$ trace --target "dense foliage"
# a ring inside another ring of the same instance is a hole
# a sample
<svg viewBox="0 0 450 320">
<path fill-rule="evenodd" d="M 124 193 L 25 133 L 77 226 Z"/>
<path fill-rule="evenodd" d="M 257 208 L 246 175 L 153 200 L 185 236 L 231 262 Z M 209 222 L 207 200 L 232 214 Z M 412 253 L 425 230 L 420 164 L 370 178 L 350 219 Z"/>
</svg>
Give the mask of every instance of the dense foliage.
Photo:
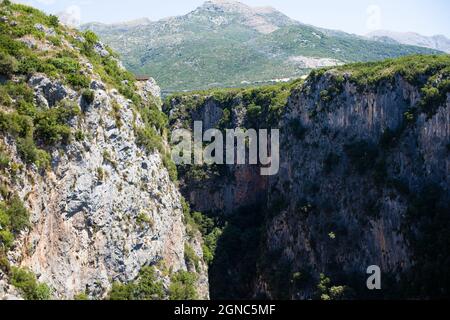
<svg viewBox="0 0 450 320">
<path fill-rule="evenodd" d="M 51 289 L 45 284 L 38 282 L 35 275 L 31 272 L 25 269 L 13 267 L 11 273 L 11 282 L 23 295 L 25 299 L 30 300 L 50 300 L 51 296 Z"/>
<path fill-rule="evenodd" d="M 160 300 L 164 299 L 177 300 L 193 300 L 197 298 L 197 292 L 195 286 L 197 279 L 196 273 L 181 271 L 171 274 L 170 278 L 171 282 L 168 290 L 165 290 L 162 281 L 157 279 L 155 267 L 143 267 L 141 270 L 137 279 L 126 284 L 122 284 L 117 282 L 114 283 L 109 294 L 109 300 Z"/>
<path fill-rule="evenodd" d="M 28 227 L 29 223 L 29 213 L 20 199 L 17 195 L 3 194 L 1 195 L 6 196 L 7 200 L 0 202 L 0 250 L 2 249 L 7 250 L 12 247 L 15 236 L 23 230 Z M 1 192 L 5 194 L 5 191 Z"/>
<path fill-rule="evenodd" d="M 188 93 L 181 93 L 170 96 L 166 98 L 163 108 L 164 111 L 171 114 L 169 121 L 170 126 L 176 121 L 182 120 L 186 128 L 191 128 L 190 117 L 208 102 L 215 102 L 223 111 L 222 119 L 217 127 L 220 129 L 234 129 L 233 123 L 237 121 L 233 117 L 233 110 L 241 106 L 246 110 L 245 127 L 250 128 L 267 128 L 278 124 L 283 113 L 292 89 L 300 85 L 302 81 L 297 80 L 291 82 L 268 86 L 236 89 L 221 89 L 201 91 L 196 91 Z"/>
<path fill-rule="evenodd" d="M 109 297 L 110 300 L 158 300 L 163 299 L 165 295 L 162 282 L 156 278 L 156 270 L 152 267 L 145 267 L 141 269 L 141 270 L 137 279 L 134 281 L 127 284 L 123 284 L 116 282 L 113 285 Z"/>
</svg>

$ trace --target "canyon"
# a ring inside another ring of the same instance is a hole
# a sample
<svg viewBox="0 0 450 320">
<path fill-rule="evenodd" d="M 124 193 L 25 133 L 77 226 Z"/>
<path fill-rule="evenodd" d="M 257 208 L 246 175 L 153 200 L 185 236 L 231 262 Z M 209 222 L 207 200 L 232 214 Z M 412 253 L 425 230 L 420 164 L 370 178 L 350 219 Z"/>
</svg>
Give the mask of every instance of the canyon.
<svg viewBox="0 0 450 320">
<path fill-rule="evenodd" d="M 268 86 L 184 92 L 161 98 L 161 91 L 153 79 L 138 81 L 125 69 L 115 52 L 90 31 L 82 32 L 60 25 L 57 18 L 30 7 L 5 1 L 0 4 L 0 172 L 0 299 L 99 299 L 124 300 L 267 299 L 427 299 L 449 297 L 450 215 L 450 55 L 416 55 L 374 62 L 339 65 L 313 70 L 304 79 Z M 279 173 L 269 176 L 261 175 L 261 164 L 175 165 L 171 159 L 170 132 L 181 129 L 193 129 L 196 121 L 202 121 L 203 133 L 208 130 L 280 130 Z M 378 266 L 382 273 L 382 290 L 367 290 L 368 266 Z M 267 34 L 275 30 L 253 18 L 245 24 Z M 258 14 L 273 14 L 267 8 Z"/>
</svg>

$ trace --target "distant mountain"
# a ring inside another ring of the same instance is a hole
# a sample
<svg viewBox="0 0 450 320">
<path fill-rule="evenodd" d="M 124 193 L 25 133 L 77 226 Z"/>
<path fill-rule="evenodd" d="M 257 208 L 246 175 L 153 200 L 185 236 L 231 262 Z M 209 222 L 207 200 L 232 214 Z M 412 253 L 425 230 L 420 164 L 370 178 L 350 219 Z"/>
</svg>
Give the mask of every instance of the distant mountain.
<svg viewBox="0 0 450 320">
<path fill-rule="evenodd" d="M 271 7 L 255 8 L 233 1 L 214 0 L 206 2 L 195 10 L 183 16 L 173 17 L 154 22 L 147 19 L 117 24 L 108 25 L 97 23 L 86 24 L 81 28 L 92 30 L 99 34 L 104 41 L 122 54 L 122 58 L 129 69 L 138 74 L 148 74 L 154 76 L 165 92 L 200 89 L 213 87 L 240 86 L 244 84 L 263 83 L 302 76 L 313 68 L 357 61 L 377 60 L 416 53 L 434 53 L 438 51 L 393 43 L 381 43 L 341 32 L 321 29 L 298 22 Z"/>
<path fill-rule="evenodd" d="M 371 33 L 367 35 L 370 39 L 387 43 L 394 43 L 401 44 L 410 45 L 428 48 L 450 53 L 450 39 L 449 39 L 442 35 L 437 35 L 429 37 L 421 35 L 417 33 L 411 32 L 401 33 L 403 32 L 396 32 L 383 30 L 379 30 Z"/>
</svg>

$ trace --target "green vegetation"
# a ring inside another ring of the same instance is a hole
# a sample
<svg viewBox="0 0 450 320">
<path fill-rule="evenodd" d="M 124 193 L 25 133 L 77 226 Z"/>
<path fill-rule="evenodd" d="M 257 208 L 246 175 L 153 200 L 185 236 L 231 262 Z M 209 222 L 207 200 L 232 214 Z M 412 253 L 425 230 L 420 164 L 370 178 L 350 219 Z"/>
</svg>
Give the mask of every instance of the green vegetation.
<svg viewBox="0 0 450 320">
<path fill-rule="evenodd" d="M 155 223 L 153 219 L 147 213 L 143 212 L 140 212 L 137 218 L 137 222 L 139 226 L 143 227 L 146 226 L 152 228 L 154 228 L 153 227 Z"/>
<path fill-rule="evenodd" d="M 448 74 L 450 66 L 450 59 L 449 55 L 412 55 L 395 59 L 389 59 L 382 61 L 350 64 L 332 69 L 339 72 L 339 74 L 350 73 L 350 81 L 360 85 L 375 85 L 383 81 L 393 81 L 396 75 L 400 75 L 413 84 L 424 84 L 420 82 L 423 76 L 429 77 L 433 75 Z"/>
<path fill-rule="evenodd" d="M 418 53 L 431 54 L 437 52 L 429 49 L 395 44 L 389 44 L 366 40 L 353 35 L 336 32 L 328 32 L 309 26 L 293 23 L 281 13 L 265 15 L 258 12 L 259 19 L 267 19 L 268 23 L 276 25 L 280 22 L 279 29 L 269 34 L 260 33 L 246 23 L 246 18 L 239 13 L 231 12 L 215 12 L 200 10 L 194 14 L 186 16 L 174 23 L 170 21 L 162 21 L 146 25 L 135 26 L 123 25 L 110 26 L 100 25 L 88 25 L 84 27 L 96 31 L 104 41 L 122 54 L 127 67 L 137 74 L 153 74 L 165 92 L 177 92 L 220 87 L 238 87 L 248 84 L 268 84 L 271 79 L 288 78 L 295 79 L 310 72 L 310 66 L 300 62 L 295 58 L 301 57 L 328 58 L 335 59 L 341 62 L 372 61 Z M 226 24 L 215 24 L 214 19 L 221 19 L 231 22 Z M 124 39 L 134 39 L 125 42 Z"/>
<path fill-rule="evenodd" d="M 90 300 L 88 295 L 85 293 L 80 293 L 76 295 L 75 295 L 73 299 L 73 300 L 78 301 L 85 301 Z"/>
<path fill-rule="evenodd" d="M 317 286 L 318 291 L 318 295 L 319 295 L 321 300 L 340 300 L 345 299 L 345 296 L 347 289 L 345 286 L 331 286 L 331 280 L 323 274 L 320 274 L 320 278 L 319 283 Z"/>
<path fill-rule="evenodd" d="M 71 129 L 67 124 L 70 119 L 79 114 L 79 108 L 74 104 L 63 101 L 57 106 L 51 109 L 40 109 L 34 106 L 30 100 L 30 96 L 22 95 L 18 96 L 17 94 L 22 86 L 22 84 L 12 84 L 8 83 L 6 88 L 11 90 L 18 89 L 15 94 L 14 98 L 18 103 L 18 107 L 16 111 L 7 113 L 0 110 L 0 132 L 9 134 L 16 138 L 19 152 L 25 162 L 35 164 L 42 169 L 49 165 L 49 156 L 46 151 L 37 147 L 50 147 L 61 143 L 65 144 L 69 142 L 71 135 Z"/>
<path fill-rule="evenodd" d="M 106 177 L 106 175 L 105 171 L 102 167 L 98 167 L 96 171 L 96 175 L 97 179 L 100 183 L 104 181 Z"/>
<path fill-rule="evenodd" d="M 158 105 L 159 101 L 151 101 L 147 104 L 140 103 L 137 109 L 144 124 L 143 127 L 135 128 L 136 136 L 137 136 L 136 143 L 144 148 L 149 152 L 159 152 L 162 157 L 163 163 L 167 170 L 172 181 L 176 182 L 178 178 L 177 168 L 172 159 L 170 151 L 164 142 L 163 137 L 167 135 L 167 130 L 168 120 L 166 115 L 158 109 Z"/>
<path fill-rule="evenodd" d="M 267 258 L 271 265 L 275 265 L 273 260 L 266 256 L 262 251 L 264 228 L 266 221 L 266 214 L 262 204 L 259 206 L 251 206 L 239 209 L 226 217 L 226 221 L 222 223 L 223 229 L 219 234 L 216 247 L 215 255 L 209 270 L 210 292 L 212 299 L 241 299 L 250 298 L 248 289 L 252 286 L 255 276 L 258 272 L 260 265 L 262 259 Z"/>
<path fill-rule="evenodd" d="M 191 269 L 193 268 L 196 272 L 201 270 L 199 269 L 200 263 L 200 259 L 197 255 L 194 250 L 189 244 L 185 243 L 184 251 L 184 255 L 186 263 L 187 264 L 189 269 Z"/>
<path fill-rule="evenodd" d="M 103 82 L 112 87 L 118 88 L 119 92 L 132 101 L 137 112 L 139 112 L 144 122 L 144 128 L 136 128 L 139 143 L 151 152 L 159 151 L 172 179 L 177 180 L 176 169 L 163 142 L 162 136 L 166 130 L 167 118 L 159 111 L 156 99 L 146 105 L 137 93 L 133 75 L 121 67 L 115 54 L 107 47 L 108 55 L 101 57 L 95 49 L 100 39 L 92 32 L 88 31 L 81 34 L 67 29 L 58 23 L 58 18 L 52 15 L 48 16 L 37 10 L 23 5 L 4 2 L 0 4 L 0 15 L 8 18 L 0 23 L 2 30 L 0 37 L 0 74 L 9 77 L 13 75 L 28 76 L 37 72 L 45 73 L 49 78 L 60 81 L 79 91 L 83 101 L 90 105 L 94 100 L 94 93 L 89 89 L 90 81 L 86 67 L 80 63 L 80 55 L 85 57 L 92 65 L 95 73 L 99 74 Z M 51 161 L 47 152 L 48 148 L 69 143 L 71 138 L 71 129 L 67 124 L 69 120 L 80 113 L 77 107 L 66 102 L 45 111 L 34 104 L 33 91 L 24 82 L 14 83 L 10 81 L 0 86 L 0 106 L 11 107 L 14 100 L 15 110 L 5 112 L 0 109 L 0 132 L 11 134 L 16 140 L 22 157 L 28 163 L 33 163 L 42 168 L 47 167 Z M 18 39 L 26 35 L 34 37 L 37 41 L 48 39 L 56 46 L 52 50 L 42 51 L 28 47 Z M 113 116 L 119 129 L 123 125 L 120 115 L 120 105 L 113 103 Z M 35 24 L 40 24 L 46 28 L 53 28 L 56 35 L 48 35 L 36 29 Z M 81 49 L 81 53 L 63 46 L 62 38 Z M 80 141 L 84 138 L 77 132 L 76 140 Z M 18 23 L 10 24 L 7 20 L 13 20 Z"/>
<path fill-rule="evenodd" d="M 29 226 L 29 213 L 20 198 L 16 195 L 11 195 L 7 194 L 7 200 L 0 202 L 0 248 L 7 250 L 11 248 L 16 235 Z"/>
<path fill-rule="evenodd" d="M 140 272 L 138 278 L 134 281 L 127 284 L 122 284 L 115 282 L 112 287 L 109 297 L 110 300 L 159 300 L 164 299 L 165 295 L 163 285 L 161 281 L 157 280 L 155 268 L 153 267 L 143 267 Z"/>
<path fill-rule="evenodd" d="M 398 75 L 402 77 L 412 84 L 419 86 L 421 89 L 422 98 L 418 106 L 419 110 L 431 116 L 436 112 L 437 108 L 445 103 L 447 94 L 450 90 L 450 55 L 413 55 L 396 59 L 390 59 L 379 62 L 359 63 L 347 65 L 333 69 L 334 71 L 341 75 L 344 73 L 351 73 L 350 81 L 358 85 L 361 90 L 366 86 L 374 86 L 384 81 L 393 83 Z M 405 114 L 405 119 L 410 121 L 415 119 L 413 114 Z"/>
<path fill-rule="evenodd" d="M 250 128 L 266 128 L 277 125 L 283 113 L 292 89 L 297 88 L 302 81 L 298 80 L 290 82 L 274 85 L 251 88 L 231 89 L 218 89 L 176 94 L 166 98 L 163 109 L 167 114 L 172 108 L 172 102 L 177 103 L 177 110 L 171 116 L 170 123 L 181 118 L 186 125 L 186 127 L 190 127 L 189 119 L 192 113 L 202 107 L 206 102 L 211 101 L 216 102 L 223 111 L 223 118 L 217 126 L 221 129 L 233 128 L 232 123 L 233 120 L 231 116 L 233 109 L 242 106 L 247 110 L 245 122 L 245 127 Z"/>
<path fill-rule="evenodd" d="M 112 104 L 112 116 L 115 120 L 115 121 L 117 128 L 121 129 L 123 125 L 120 112 L 120 105 L 115 101 L 113 101 Z"/>
<path fill-rule="evenodd" d="M 19 290 L 23 295 L 25 299 L 30 300 L 49 300 L 51 297 L 51 289 L 47 285 L 42 283 L 38 283 L 35 275 L 31 272 L 25 269 L 13 267 L 11 273 L 11 284 Z"/>
<path fill-rule="evenodd" d="M 10 159 L 8 155 L 0 148 L 0 172 L 5 170 L 5 169 L 9 168 L 10 164 Z"/>
<path fill-rule="evenodd" d="M 0 52 L 0 74 L 9 77 L 11 76 L 18 71 L 19 65 L 17 60 L 13 57 L 4 52 Z"/>
<path fill-rule="evenodd" d="M 197 292 L 195 286 L 197 279 L 197 274 L 184 271 L 180 271 L 176 273 L 171 277 L 171 283 L 169 289 L 169 300 L 196 300 L 198 297 Z"/>
<path fill-rule="evenodd" d="M 168 293 L 165 292 L 162 281 L 158 280 L 156 274 L 156 269 L 153 267 L 143 267 L 141 270 L 137 279 L 127 284 L 114 283 L 110 292 L 109 297 L 110 300 L 161 300 L 167 298 L 167 297 L 172 300 L 193 300 L 198 297 L 195 287 L 197 279 L 197 274 L 184 271 L 180 271 L 171 275 L 171 282 Z"/>
<path fill-rule="evenodd" d="M 56 107 L 43 111 L 37 113 L 34 120 L 35 128 L 35 134 L 34 132 L 35 139 L 46 145 L 55 145 L 59 143 L 68 144 L 71 136 L 71 130 L 67 123 L 74 117 L 80 114 L 79 106 L 76 103 L 64 102 Z"/>
<path fill-rule="evenodd" d="M 203 240 L 203 244 L 202 248 L 203 254 L 203 258 L 206 263 L 210 265 L 214 260 L 218 242 L 222 234 L 223 230 L 223 224 L 216 218 L 212 218 L 205 215 L 199 212 L 191 212 L 189 205 L 185 200 L 182 201 L 185 224 L 187 225 L 188 233 L 192 237 L 194 236 L 194 232 L 198 231 L 202 234 Z M 194 253 L 195 257 L 191 257 L 193 252 L 190 252 L 187 257 L 188 260 L 194 261 L 198 259 Z"/>
</svg>

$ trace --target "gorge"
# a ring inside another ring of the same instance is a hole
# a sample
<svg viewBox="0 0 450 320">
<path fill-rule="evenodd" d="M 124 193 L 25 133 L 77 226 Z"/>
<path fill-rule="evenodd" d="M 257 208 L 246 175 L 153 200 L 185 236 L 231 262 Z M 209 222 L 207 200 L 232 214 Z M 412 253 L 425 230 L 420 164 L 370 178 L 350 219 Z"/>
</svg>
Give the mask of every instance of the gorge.
<svg viewBox="0 0 450 320">
<path fill-rule="evenodd" d="M 122 65 L 117 54 L 90 31 L 81 32 L 61 25 L 56 17 L 24 5 L 3 1 L 0 5 L 0 245 L 0 299 L 99 299 L 122 300 L 268 299 L 428 299 L 449 297 L 450 243 L 450 58 L 449 54 L 413 55 L 379 61 L 326 67 L 311 71 L 306 78 L 268 86 L 184 92 L 161 98 L 154 79 L 139 83 Z M 208 130 L 280 130 L 279 173 L 267 176 L 261 175 L 261 164 L 205 165 L 174 165 L 168 136 L 176 129 L 194 129 L 195 121 L 203 122 L 203 133 Z M 367 290 L 368 266 L 379 266 L 382 273 L 382 290 Z"/>
</svg>

